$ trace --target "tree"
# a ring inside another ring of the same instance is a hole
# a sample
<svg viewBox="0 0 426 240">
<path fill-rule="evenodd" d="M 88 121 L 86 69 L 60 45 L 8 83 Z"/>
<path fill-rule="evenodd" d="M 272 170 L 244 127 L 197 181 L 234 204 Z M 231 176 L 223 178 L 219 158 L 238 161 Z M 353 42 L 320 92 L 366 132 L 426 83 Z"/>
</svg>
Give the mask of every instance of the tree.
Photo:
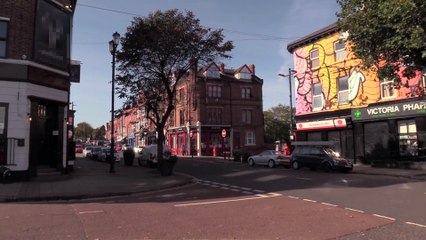
<svg viewBox="0 0 426 240">
<path fill-rule="evenodd" d="M 169 117 L 175 106 L 176 87 L 181 80 L 185 78 L 191 68 L 196 69 L 198 63 L 203 64 L 211 62 L 219 58 L 231 58 L 227 53 L 233 49 L 233 43 L 228 41 L 224 42 L 223 29 L 215 30 L 202 27 L 192 12 L 188 11 L 184 14 L 175 9 L 163 12 L 157 11 L 144 18 L 138 17 L 134 18 L 125 35 L 121 40 L 122 48 L 117 55 L 118 70 L 120 73 L 117 77 L 117 88 L 120 98 L 124 99 L 124 106 L 141 106 L 145 108 L 147 118 L 155 125 L 158 137 L 158 159 L 160 164 L 163 159 L 164 130 Z"/>
<path fill-rule="evenodd" d="M 424 69 L 426 57 L 426 1 L 421 0 L 336 0 L 341 7 L 341 12 L 337 13 L 338 18 L 338 25 L 341 30 L 349 33 L 348 39 L 353 45 L 352 49 L 357 57 L 362 59 L 367 68 L 374 67 L 378 70 L 379 78 L 395 79 L 397 83 L 401 83 L 401 78 L 397 73 L 403 66 L 402 76 L 410 78 L 414 77 L 417 71 Z"/>
<path fill-rule="evenodd" d="M 84 141 L 84 142 L 88 139 L 92 137 L 93 129 L 93 128 L 89 123 L 85 122 L 80 122 L 82 123 L 78 123 L 76 129 L 75 127 L 75 132 L 74 134 L 76 139 L 80 139 Z"/>
<path fill-rule="evenodd" d="M 264 117 L 265 139 L 265 143 L 273 143 L 278 140 L 282 142 L 289 142 L 290 126 L 291 122 L 290 117 L 290 107 L 279 104 L 279 105 L 268 110 L 264 112 Z"/>
<path fill-rule="evenodd" d="M 104 125 L 102 125 L 102 126 L 93 130 L 93 135 L 94 139 L 101 140 L 105 140 L 106 130 Z"/>
</svg>

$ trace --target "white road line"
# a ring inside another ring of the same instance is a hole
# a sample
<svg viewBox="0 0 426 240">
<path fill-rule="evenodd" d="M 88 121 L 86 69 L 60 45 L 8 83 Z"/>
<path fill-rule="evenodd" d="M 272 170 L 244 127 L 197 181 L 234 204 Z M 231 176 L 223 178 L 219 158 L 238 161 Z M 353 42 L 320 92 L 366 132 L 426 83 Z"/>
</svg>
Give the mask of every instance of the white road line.
<svg viewBox="0 0 426 240">
<path fill-rule="evenodd" d="M 195 206 L 208 205 L 226 203 L 235 202 L 251 200 L 256 200 L 260 199 L 276 197 L 277 196 L 273 196 L 261 195 L 259 194 L 254 197 L 244 198 L 235 199 L 218 201 L 200 202 L 189 203 L 183 204 L 178 204 L 173 206 L 178 207 L 184 207 Z"/>
<path fill-rule="evenodd" d="M 311 202 L 316 202 L 318 201 L 307 199 L 303 199 L 304 201 Z"/>
<path fill-rule="evenodd" d="M 289 198 L 294 199 L 299 199 L 299 197 L 293 196 L 288 196 Z"/>
<path fill-rule="evenodd" d="M 394 221 L 397 219 L 389 217 L 377 214 L 373 214 L 373 216 L 374 216 L 386 219 Z"/>
<path fill-rule="evenodd" d="M 323 202 L 322 202 L 320 203 L 327 206 L 335 207 L 339 206 L 334 204 Z"/>
<path fill-rule="evenodd" d="M 296 177 L 296 179 L 302 180 L 306 180 L 309 181 L 313 179 L 311 178 L 306 178 L 300 177 Z"/>
<path fill-rule="evenodd" d="M 277 193 L 271 192 L 267 194 L 270 196 L 278 196 L 276 197 L 281 196 L 282 196 L 284 195 Z"/>
<path fill-rule="evenodd" d="M 261 193 L 265 193 L 265 191 L 261 190 L 253 190 L 254 192 Z"/>
<path fill-rule="evenodd" d="M 91 211 L 84 211 L 78 213 L 80 214 L 91 214 L 102 213 L 105 211 L 101 210 L 95 210 Z"/>
<path fill-rule="evenodd" d="M 251 188 L 241 187 L 242 190 L 247 190 L 245 191 L 253 190 Z"/>
<path fill-rule="evenodd" d="M 412 225 L 424 228 L 426 228 L 426 225 L 419 224 L 411 222 L 406 222 L 406 224 Z"/>
<path fill-rule="evenodd" d="M 354 211 L 355 212 L 364 213 L 364 211 L 356 209 L 350 208 L 344 208 L 347 210 Z"/>
</svg>

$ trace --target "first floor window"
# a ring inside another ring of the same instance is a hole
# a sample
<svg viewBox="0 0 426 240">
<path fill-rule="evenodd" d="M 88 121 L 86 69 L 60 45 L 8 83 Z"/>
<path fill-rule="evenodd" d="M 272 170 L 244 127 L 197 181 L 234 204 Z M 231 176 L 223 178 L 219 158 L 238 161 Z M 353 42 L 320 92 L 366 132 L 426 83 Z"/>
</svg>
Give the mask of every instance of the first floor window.
<svg viewBox="0 0 426 240">
<path fill-rule="evenodd" d="M 383 79 L 380 84 L 381 96 L 382 99 L 387 98 L 395 97 L 397 93 L 397 90 L 394 85 L 394 80 Z"/>
<path fill-rule="evenodd" d="M 346 52 L 345 41 L 341 40 L 338 41 L 334 43 L 335 60 L 336 62 L 345 60 L 346 58 Z"/>
<path fill-rule="evenodd" d="M 314 49 L 310 51 L 310 64 L 311 68 L 318 68 L 320 64 L 319 54 L 319 50 L 318 49 Z"/>
<path fill-rule="evenodd" d="M 313 85 L 313 110 L 321 110 L 323 106 L 323 100 L 322 102 L 323 97 L 322 96 L 322 92 L 321 83 L 316 83 L 314 84 Z"/>
<path fill-rule="evenodd" d="M 252 122 L 252 111 L 250 110 L 243 110 L 242 113 L 242 122 L 246 124 L 251 124 Z"/>
<path fill-rule="evenodd" d="M 348 77 L 346 76 L 344 77 L 342 77 L 338 78 L 338 86 L 339 90 L 338 95 L 338 101 L 339 105 L 342 104 L 346 104 L 349 102 L 348 100 L 349 86 L 348 81 Z"/>
<path fill-rule="evenodd" d="M 251 97 L 251 88 L 241 88 L 241 98 L 244 99 L 250 99 Z"/>
<path fill-rule="evenodd" d="M 222 124 L 222 109 L 220 108 L 208 108 L 208 120 L 207 120 L 209 124 Z"/>
<path fill-rule="evenodd" d="M 8 21 L 0 20 L 0 58 L 5 57 L 6 57 L 7 38 L 8 28 Z"/>
<path fill-rule="evenodd" d="M 218 98 L 222 97 L 222 93 L 221 86 L 217 85 L 209 85 L 208 88 L 208 97 L 214 97 Z"/>
<path fill-rule="evenodd" d="M 245 144 L 248 145 L 255 145 L 255 133 L 252 131 L 247 131 L 246 134 L 246 139 Z"/>
<path fill-rule="evenodd" d="M 184 114 L 185 114 L 184 110 L 180 110 L 179 113 L 179 122 L 180 126 L 182 126 L 186 123 L 184 123 L 185 119 Z"/>
</svg>

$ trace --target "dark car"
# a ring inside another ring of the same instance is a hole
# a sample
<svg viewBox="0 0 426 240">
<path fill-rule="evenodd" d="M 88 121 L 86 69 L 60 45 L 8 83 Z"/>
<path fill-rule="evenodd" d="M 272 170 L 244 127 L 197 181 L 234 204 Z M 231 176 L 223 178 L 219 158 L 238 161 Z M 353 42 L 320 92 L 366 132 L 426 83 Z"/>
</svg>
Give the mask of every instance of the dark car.
<svg viewBox="0 0 426 240">
<path fill-rule="evenodd" d="M 319 144 L 311 143 L 313 144 L 305 143 L 307 144 L 296 145 L 294 150 L 290 158 L 290 163 L 292 168 L 296 170 L 302 167 L 306 167 L 312 170 L 319 169 L 323 169 L 326 171 L 335 170 L 339 170 L 344 172 L 348 172 L 353 169 L 353 165 L 351 161 L 341 157 L 338 152 L 334 151 L 330 145 L 324 144 L 323 145 Z"/>
</svg>

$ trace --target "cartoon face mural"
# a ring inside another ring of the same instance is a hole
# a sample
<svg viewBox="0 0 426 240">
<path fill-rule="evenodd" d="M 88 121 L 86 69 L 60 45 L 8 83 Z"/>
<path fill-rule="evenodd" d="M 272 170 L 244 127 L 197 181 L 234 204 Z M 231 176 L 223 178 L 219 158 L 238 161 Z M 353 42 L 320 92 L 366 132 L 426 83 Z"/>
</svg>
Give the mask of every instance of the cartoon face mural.
<svg viewBox="0 0 426 240">
<path fill-rule="evenodd" d="M 400 85 L 406 87 L 396 87 L 393 81 L 384 79 L 380 80 L 377 75 L 377 70 L 373 68 L 368 70 L 362 69 L 362 61 L 356 58 L 349 43 L 342 40 L 340 33 L 334 33 L 307 45 L 298 48 L 293 52 L 295 76 L 294 74 L 296 93 L 296 115 L 300 115 L 322 111 L 332 111 L 341 109 L 365 107 L 369 104 L 384 101 L 401 99 L 418 95 L 419 89 L 424 89 L 421 82 L 421 76 L 420 72 L 414 79 L 408 79 L 401 77 L 402 81 Z"/>
</svg>

